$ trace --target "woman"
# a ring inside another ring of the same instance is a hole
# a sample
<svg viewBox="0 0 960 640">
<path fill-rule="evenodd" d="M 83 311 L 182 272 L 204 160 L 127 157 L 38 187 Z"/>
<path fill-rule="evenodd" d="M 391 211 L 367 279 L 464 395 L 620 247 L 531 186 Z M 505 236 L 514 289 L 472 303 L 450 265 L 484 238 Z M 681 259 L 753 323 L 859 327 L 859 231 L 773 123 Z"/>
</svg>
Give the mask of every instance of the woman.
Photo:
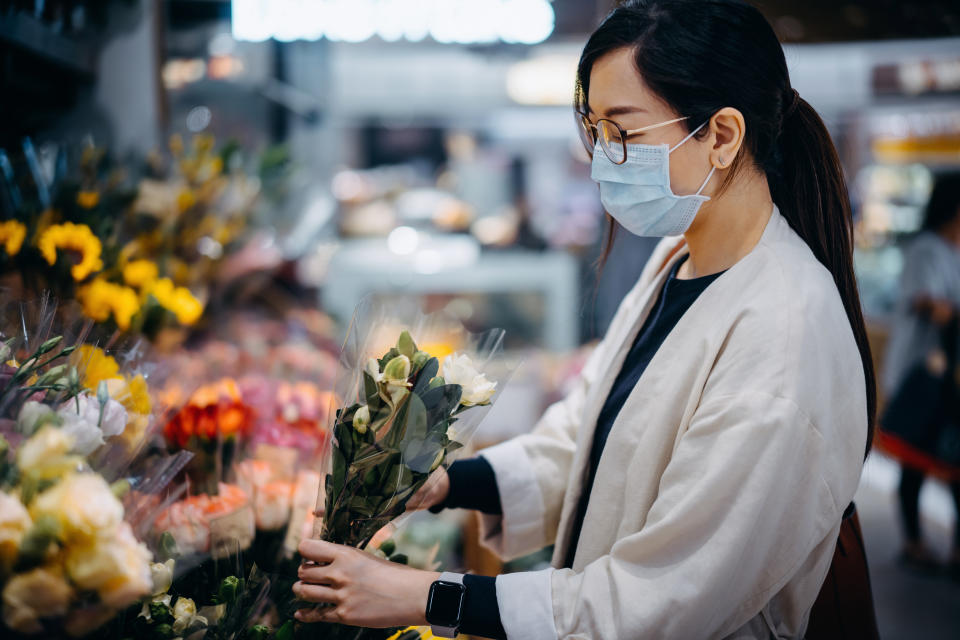
<svg viewBox="0 0 960 640">
<path fill-rule="evenodd" d="M 890 420 L 903 416 L 904 428 L 918 435 L 921 430 L 936 439 L 945 417 L 941 411 L 932 419 L 938 424 L 915 424 L 924 412 L 917 402 L 936 403 L 916 396 L 907 384 L 909 376 L 918 368 L 929 369 L 921 374 L 922 383 L 937 388 L 929 379 L 930 375 L 940 378 L 947 361 L 942 337 L 960 322 L 960 173 L 939 175 L 928 203 L 922 232 L 912 240 L 905 253 L 905 263 L 900 285 L 900 302 L 897 308 L 884 371 L 884 387 L 901 411 L 886 414 Z M 906 541 L 900 559 L 907 566 L 924 570 L 939 570 L 939 562 L 923 542 L 919 514 L 919 496 L 928 468 L 923 459 L 911 460 L 903 465 L 899 490 L 900 507 Z M 929 460 L 939 474 L 955 478 L 950 485 L 958 515 L 960 515 L 960 469 L 948 461 Z M 947 565 L 948 573 L 960 578 L 960 524 L 954 530 L 953 550 Z M 956 412 L 957 407 L 944 407 L 945 412 Z"/>
<path fill-rule="evenodd" d="M 514 638 L 736 638 L 803 637 L 808 615 L 830 563 L 842 516 L 857 486 L 874 410 L 874 376 L 853 273 L 850 208 L 837 154 L 818 114 L 792 90 L 781 46 L 759 11 L 737 0 L 633 0 L 614 10 L 587 42 L 578 67 L 577 106 L 603 204 L 620 226 L 638 235 L 666 236 L 567 397 L 549 408 L 532 432 L 482 452 L 478 459 L 454 464 L 420 500 L 421 506 L 467 506 L 485 511 L 483 539 L 507 559 L 554 544 L 551 569 L 491 577 L 430 573 L 389 565 L 357 551 L 314 541 L 303 542 L 302 555 L 325 566 L 303 566 L 294 592 L 306 600 L 336 605 L 300 618 L 370 626 L 430 623 L 475 635 Z"/>
</svg>

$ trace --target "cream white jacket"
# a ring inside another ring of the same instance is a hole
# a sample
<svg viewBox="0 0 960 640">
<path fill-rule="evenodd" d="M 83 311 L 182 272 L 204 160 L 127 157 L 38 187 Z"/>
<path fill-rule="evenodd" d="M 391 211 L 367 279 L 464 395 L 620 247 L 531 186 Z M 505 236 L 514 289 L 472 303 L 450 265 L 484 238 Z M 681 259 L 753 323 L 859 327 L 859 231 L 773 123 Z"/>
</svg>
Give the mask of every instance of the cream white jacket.
<svg viewBox="0 0 960 640">
<path fill-rule="evenodd" d="M 549 408 L 532 432 L 480 452 L 494 467 L 504 516 L 483 516 L 484 541 L 506 559 L 555 544 L 551 570 L 501 575 L 496 582 L 501 618 L 510 640 L 596 639 L 803 638 L 810 610 L 829 567 L 844 510 L 858 485 L 868 427 L 864 375 L 858 350 L 833 278 L 775 208 L 757 247 L 704 290 L 663 343 L 619 413 L 602 455 L 571 570 L 561 568 L 584 476 L 597 417 L 635 335 L 653 304 L 672 263 L 687 251 L 682 248 L 663 269 L 659 267 L 680 239 L 666 239 L 658 248 L 634 289 L 625 297 L 605 337 L 591 355 L 572 393 Z"/>
</svg>

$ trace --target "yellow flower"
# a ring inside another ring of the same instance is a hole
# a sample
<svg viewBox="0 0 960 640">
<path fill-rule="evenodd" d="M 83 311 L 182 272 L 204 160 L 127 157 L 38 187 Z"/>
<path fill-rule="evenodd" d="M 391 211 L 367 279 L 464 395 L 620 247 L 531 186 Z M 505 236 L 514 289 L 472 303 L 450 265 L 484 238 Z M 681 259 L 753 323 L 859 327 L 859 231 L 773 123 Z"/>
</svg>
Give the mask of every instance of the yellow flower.
<svg viewBox="0 0 960 640">
<path fill-rule="evenodd" d="M 123 269 L 123 278 L 125 283 L 129 286 L 136 288 L 143 288 L 158 278 L 158 268 L 156 264 L 149 260 L 135 260 L 127 264 Z"/>
<path fill-rule="evenodd" d="M 190 189 L 184 189 L 177 195 L 177 203 L 178 209 L 181 213 L 186 211 L 193 207 L 196 203 L 196 196 Z"/>
<path fill-rule="evenodd" d="M 67 545 L 65 565 L 72 582 L 82 590 L 97 591 L 102 602 L 116 609 L 122 608 L 153 591 L 153 578 L 151 570 L 152 554 L 134 537 L 129 523 L 119 523 L 115 530 L 77 544 Z"/>
<path fill-rule="evenodd" d="M 176 287 L 170 278 L 163 278 L 153 283 L 148 293 L 153 296 L 161 306 L 175 314 L 180 323 L 188 326 L 194 324 L 203 314 L 204 306 L 186 287 Z"/>
<path fill-rule="evenodd" d="M 178 156 L 182 154 L 184 149 L 183 138 L 178 134 L 174 134 L 170 139 L 169 143 L 169 147 L 173 155 Z"/>
<path fill-rule="evenodd" d="M 4 222 L 0 223 L 0 245 L 3 245 L 7 255 L 12 257 L 18 254 L 21 248 L 26 235 L 26 226 L 15 220 L 9 220 Z"/>
<path fill-rule="evenodd" d="M 83 343 L 74 353 L 71 359 L 75 365 L 82 373 L 82 383 L 84 387 L 93 391 L 97 390 L 101 381 L 120 377 L 119 372 L 119 365 L 113 357 L 108 355 L 101 349 L 95 346 Z"/>
<path fill-rule="evenodd" d="M 0 491 L 0 572 L 8 570 L 13 564 L 17 557 L 23 536 L 28 531 L 32 524 L 26 509 L 17 497 Z"/>
<path fill-rule="evenodd" d="M 131 414 L 149 415 L 152 407 L 148 386 L 143 375 L 139 374 L 131 378 L 123 378 L 119 377 L 108 380 L 107 388 L 111 398 L 122 404 Z"/>
<path fill-rule="evenodd" d="M 59 524 L 63 539 L 68 545 L 85 543 L 115 530 L 121 523 L 124 512 L 123 506 L 115 496 L 102 476 L 94 473 L 72 473 L 66 475 L 59 483 L 39 494 L 29 506 L 29 512 L 33 519 L 37 520 L 43 516 L 50 516 Z"/>
<path fill-rule="evenodd" d="M 100 194 L 96 191 L 82 190 L 78 192 L 76 200 L 78 205 L 86 209 L 91 209 L 97 206 L 100 200 Z"/>
<path fill-rule="evenodd" d="M 140 310 L 140 303 L 137 294 L 133 289 L 98 278 L 78 292 L 78 297 L 85 315 L 99 322 L 105 321 L 112 316 L 120 329 L 125 330 L 129 329 L 132 319 Z"/>
<path fill-rule="evenodd" d="M 7 583 L 2 592 L 3 608 L 3 618 L 6 625 L 13 630 L 30 634 L 42 631 L 39 618 L 63 616 L 67 611 L 74 594 L 72 589 L 66 580 L 60 567 L 56 566 L 45 566 L 23 573 L 15 574 Z"/>
<path fill-rule="evenodd" d="M 50 226 L 41 234 L 38 243 L 38 247 L 42 255 L 51 266 L 56 263 L 58 250 L 72 251 L 79 254 L 81 260 L 72 266 L 71 273 L 74 280 L 81 281 L 85 279 L 91 274 L 103 268 L 103 264 L 101 259 L 102 245 L 99 239 L 88 226 L 67 222 L 62 224 Z"/>
</svg>

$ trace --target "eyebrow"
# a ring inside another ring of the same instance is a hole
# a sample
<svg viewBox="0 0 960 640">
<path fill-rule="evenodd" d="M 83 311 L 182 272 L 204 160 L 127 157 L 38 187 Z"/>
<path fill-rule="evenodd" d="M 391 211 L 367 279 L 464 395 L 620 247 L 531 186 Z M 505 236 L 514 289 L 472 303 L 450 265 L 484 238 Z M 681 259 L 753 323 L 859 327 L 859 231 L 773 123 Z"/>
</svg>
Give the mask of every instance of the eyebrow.
<svg viewBox="0 0 960 640">
<path fill-rule="evenodd" d="M 606 110 L 605 117 L 610 117 L 633 113 L 642 113 L 647 111 L 641 107 L 633 106 L 616 106 Z M 591 107 L 587 104 L 588 113 L 594 113 Z"/>
</svg>

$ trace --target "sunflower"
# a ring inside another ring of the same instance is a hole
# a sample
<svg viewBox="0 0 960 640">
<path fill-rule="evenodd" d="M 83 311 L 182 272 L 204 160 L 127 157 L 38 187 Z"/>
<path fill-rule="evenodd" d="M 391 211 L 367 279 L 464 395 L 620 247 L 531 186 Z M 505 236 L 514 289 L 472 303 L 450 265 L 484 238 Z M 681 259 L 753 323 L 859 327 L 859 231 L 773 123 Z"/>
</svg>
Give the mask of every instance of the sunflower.
<svg viewBox="0 0 960 640">
<path fill-rule="evenodd" d="M 133 289 L 98 278 L 80 290 L 78 296 L 85 315 L 99 322 L 105 321 L 112 316 L 120 329 L 125 331 L 129 329 L 132 319 L 140 310 L 140 303 L 137 294 Z"/>
<path fill-rule="evenodd" d="M 88 226 L 67 222 L 62 224 L 49 226 L 41 235 L 38 242 L 38 247 L 42 255 L 51 266 L 56 263 L 58 250 L 72 251 L 78 253 L 80 257 L 79 261 L 71 267 L 72 277 L 78 282 L 83 280 L 93 273 L 103 268 L 103 264 L 101 259 L 102 245 L 99 239 Z"/>
<path fill-rule="evenodd" d="M 173 313 L 181 324 L 189 326 L 197 322 L 204 312 L 204 306 L 186 287 L 176 287 L 170 278 L 163 278 L 154 282 L 148 291 L 162 307 Z"/>
<path fill-rule="evenodd" d="M 0 223 L 0 245 L 2 245 L 8 256 L 12 257 L 17 255 L 21 248 L 26 235 L 26 226 L 15 220 L 9 220 L 4 222 Z"/>
</svg>

